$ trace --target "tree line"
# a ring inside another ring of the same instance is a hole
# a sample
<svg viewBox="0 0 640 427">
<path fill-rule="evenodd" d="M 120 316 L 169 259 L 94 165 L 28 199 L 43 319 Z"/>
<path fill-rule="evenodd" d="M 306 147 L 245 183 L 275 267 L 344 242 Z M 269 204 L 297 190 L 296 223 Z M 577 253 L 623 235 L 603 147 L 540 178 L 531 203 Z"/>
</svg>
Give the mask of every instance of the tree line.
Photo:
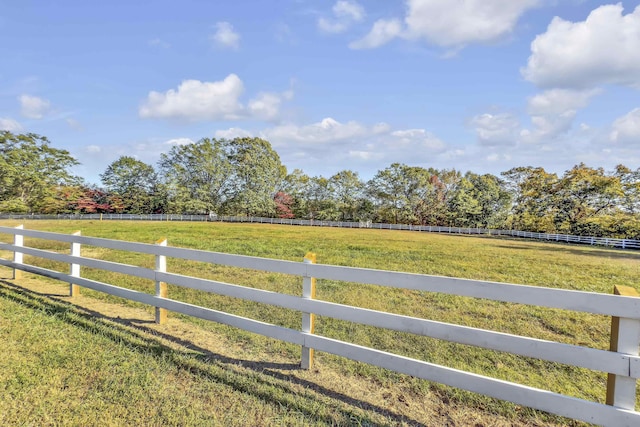
<svg viewBox="0 0 640 427">
<path fill-rule="evenodd" d="M 364 221 L 442 226 L 495 228 L 511 228 L 526 231 L 632 238 L 640 238 L 640 168 L 635 170 L 619 164 L 612 172 L 579 164 L 559 176 L 540 167 L 515 167 L 497 176 L 490 174 L 463 173 L 454 169 L 435 169 L 393 163 L 365 182 L 354 170 L 343 170 L 329 177 L 311 176 L 298 169 L 288 172 L 269 142 L 259 138 L 214 139 L 204 138 L 195 143 L 175 146 L 161 156 L 157 165 L 150 165 L 129 156 L 123 156 L 107 166 L 100 176 L 102 186 L 87 184 L 82 178 L 71 174 L 69 169 L 78 164 L 68 151 L 54 148 L 46 137 L 34 134 L 14 134 L 3 130 L 0 135 L 0 212 L 60 214 L 93 213 L 157 213 L 238 215 L 347 221 Z"/>
</svg>

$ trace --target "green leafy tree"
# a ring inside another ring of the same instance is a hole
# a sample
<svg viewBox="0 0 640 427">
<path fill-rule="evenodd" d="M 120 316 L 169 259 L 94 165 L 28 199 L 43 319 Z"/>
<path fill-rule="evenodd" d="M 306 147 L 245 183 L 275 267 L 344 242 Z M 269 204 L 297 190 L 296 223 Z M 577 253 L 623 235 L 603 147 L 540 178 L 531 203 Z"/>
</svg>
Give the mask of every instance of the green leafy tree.
<svg viewBox="0 0 640 427">
<path fill-rule="evenodd" d="M 155 213 L 162 210 L 163 196 L 157 174 L 152 166 L 134 158 L 129 156 L 123 156 L 111 163 L 100 177 L 103 184 L 109 192 L 114 193 L 121 197 L 124 202 L 124 212 L 135 214 Z"/>
<path fill-rule="evenodd" d="M 59 187 L 79 185 L 80 179 L 70 173 L 69 169 L 78 164 L 77 160 L 71 156 L 69 151 L 53 148 L 46 137 L 31 133 L 17 135 L 7 131 L 0 131 L 0 211 L 8 212 L 42 212 Z"/>
<path fill-rule="evenodd" d="M 503 226 L 506 220 L 511 202 L 511 196 L 505 187 L 504 182 L 494 175 L 488 174 L 479 175 L 469 172 L 464 176 L 472 184 L 471 196 L 477 203 L 479 210 L 470 220 L 469 224 L 473 227 L 494 228 L 498 228 Z"/>
<path fill-rule="evenodd" d="M 247 215 L 255 215 L 270 216 L 275 214 L 276 207 L 274 197 L 280 187 L 286 175 L 286 169 L 282 164 L 279 156 L 268 141 L 258 138 L 236 138 L 227 143 L 229 161 L 231 165 L 232 177 L 231 183 L 232 191 L 226 203 L 227 210 L 233 213 L 241 213 Z"/>
<path fill-rule="evenodd" d="M 311 178 L 300 169 L 294 169 L 292 172 L 286 175 L 281 184 L 281 191 L 292 197 L 292 203 L 290 207 L 293 214 L 296 218 L 305 218 L 309 217 L 308 194 Z"/>
<path fill-rule="evenodd" d="M 540 167 L 536 168 L 529 166 L 513 168 L 502 173 L 507 190 L 511 192 L 513 202 L 511 210 L 511 217 L 509 223 L 513 228 L 525 231 L 546 232 L 556 232 L 556 227 L 554 222 L 557 205 L 555 192 L 558 179 L 556 174 L 549 173 Z"/>
<path fill-rule="evenodd" d="M 619 178 L 614 175 L 607 175 L 602 168 L 591 168 L 582 163 L 568 170 L 556 184 L 554 193 L 556 205 L 554 222 L 558 231 L 573 233 L 585 233 L 580 224 L 595 217 L 613 213 L 624 193 Z"/>
<path fill-rule="evenodd" d="M 614 175 L 620 182 L 622 192 L 622 196 L 619 202 L 619 207 L 624 211 L 632 215 L 640 213 L 640 168 L 633 170 L 621 164 L 616 166 Z"/>
<path fill-rule="evenodd" d="M 377 209 L 378 219 L 384 222 L 413 224 L 420 223 L 428 216 L 427 196 L 432 189 L 431 174 L 428 170 L 420 167 L 413 167 L 398 163 L 394 163 L 383 170 L 377 172 L 375 176 L 367 183 L 367 191 Z"/>
<path fill-rule="evenodd" d="M 159 163 L 162 181 L 166 188 L 170 212 L 177 213 L 219 213 L 233 190 L 233 169 L 229 154 L 228 141 L 204 138 L 197 142 L 190 144 L 175 146 L 167 153 L 162 153 Z"/>
<path fill-rule="evenodd" d="M 337 210 L 340 212 L 340 219 L 343 221 L 349 221 L 357 219 L 363 196 L 364 184 L 359 178 L 358 173 L 350 170 L 345 170 L 335 174 L 329 179 L 333 193 L 332 198 L 335 202 Z"/>
<path fill-rule="evenodd" d="M 482 212 L 482 208 L 475 196 L 474 185 L 467 177 L 463 177 L 459 182 L 449 202 L 450 225 L 461 227 L 475 227 L 478 219 Z"/>
</svg>

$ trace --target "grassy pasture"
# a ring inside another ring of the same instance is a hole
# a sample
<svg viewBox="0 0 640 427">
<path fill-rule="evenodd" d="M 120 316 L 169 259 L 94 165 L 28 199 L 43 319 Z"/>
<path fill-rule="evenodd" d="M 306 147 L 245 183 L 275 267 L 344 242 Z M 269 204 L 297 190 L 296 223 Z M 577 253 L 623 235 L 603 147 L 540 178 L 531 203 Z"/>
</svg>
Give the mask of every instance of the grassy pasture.
<svg viewBox="0 0 640 427">
<path fill-rule="evenodd" d="M 79 229 L 85 235 L 151 243 L 166 237 L 170 245 L 239 254 L 300 261 L 306 252 L 316 252 L 319 263 L 364 267 L 610 293 L 616 283 L 639 288 L 640 253 L 589 247 L 504 239 L 382 230 L 360 230 L 242 224 L 201 223 L 26 221 L 25 228 L 70 233 Z M 599 316 L 458 297 L 323 280 L 319 280 L 317 295 L 320 299 L 441 321 L 604 349 L 608 349 L 610 318 Z M 424 360 L 595 401 L 604 402 L 606 375 L 582 369 L 319 317 L 316 333 Z M 489 420 L 505 419 L 527 424 L 568 422 L 485 397 L 412 378 L 326 354 L 317 355 L 319 375 L 335 372 L 333 387 L 343 387 L 348 396 L 364 381 L 375 389 L 402 391 L 403 401 L 435 396 L 450 405 L 481 410 L 480 424 L 494 425 Z M 431 425 L 427 414 L 398 419 L 380 412 L 333 408 L 329 402 L 293 397 L 277 401 L 280 409 L 254 402 L 246 404 L 248 420 L 277 424 L 297 424 L 303 416 L 305 423 L 332 424 L 412 424 L 412 420 Z M 170 393 L 183 370 L 175 367 L 195 363 L 205 370 L 215 369 L 191 352 L 175 353 L 157 345 L 133 345 L 137 350 L 131 369 L 143 376 L 134 385 L 120 389 L 122 398 L 150 388 Z M 299 359 L 299 348 L 217 324 L 170 314 L 171 318 L 223 339 L 231 351 L 240 351 L 244 358 L 295 364 Z M 301 280 L 297 277 L 169 259 L 168 271 L 297 295 L 301 294 Z M 298 329 L 301 313 L 170 286 L 169 297 Z M 0 302 L 10 323 L 75 328 L 73 306 L 41 301 L 43 297 L 33 296 L 32 310 L 13 316 L 14 304 L 23 305 L 17 291 L 5 289 Z M 84 246 L 82 254 L 120 262 L 153 267 L 153 257 Z M 82 276 L 152 293 L 152 282 L 83 268 Z M 186 394 L 183 401 L 172 401 L 172 405 L 190 407 L 193 424 L 229 424 L 220 418 L 200 419 L 201 396 Z M 144 310 L 149 320 L 153 309 L 85 289 L 82 295 L 104 304 L 118 303 L 131 310 Z M 106 342 L 94 346 L 115 346 L 112 353 L 131 351 L 130 338 L 115 340 L 98 325 L 88 329 Z M 0 376 L 0 390 L 37 394 L 35 384 L 16 384 Z M 37 361 L 48 357 L 52 344 L 44 344 L 39 357 L 11 361 L 36 370 Z M 139 404 L 148 409 L 147 425 L 173 421 L 152 411 L 153 402 L 144 400 Z M 18 340 L 13 332 L 0 338 L 4 342 L 43 341 L 25 329 Z M 27 239 L 27 244 L 67 253 L 68 245 Z M 269 396 L 282 396 L 280 388 L 269 384 L 263 392 Z M 89 346 L 87 337 L 79 337 L 80 343 L 73 344 L 71 339 L 60 340 L 72 346 Z M 42 265 L 67 272 L 69 266 L 48 262 Z M 236 392 L 244 376 L 237 373 L 231 388 Z M 58 342 L 55 353 L 64 360 L 67 351 Z M 114 370 L 131 355 L 110 362 Z M 247 373 L 248 390 L 257 380 Z M 14 413 L 0 402 L 0 413 Z M 18 225 L 15 221 L 1 221 L 0 225 Z M 379 407 L 389 406 L 382 396 Z M 54 285 L 64 293 L 65 284 Z M 187 360 L 176 365 L 175 357 Z M 305 381 L 314 381 L 312 371 Z M 94 322 L 83 316 L 83 323 Z"/>
</svg>

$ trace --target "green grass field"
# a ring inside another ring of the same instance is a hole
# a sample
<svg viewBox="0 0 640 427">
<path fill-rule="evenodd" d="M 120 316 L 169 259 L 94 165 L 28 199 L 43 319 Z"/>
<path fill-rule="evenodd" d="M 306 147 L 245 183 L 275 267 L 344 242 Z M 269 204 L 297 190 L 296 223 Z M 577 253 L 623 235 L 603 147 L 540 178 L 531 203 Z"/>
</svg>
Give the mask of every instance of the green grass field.
<svg viewBox="0 0 640 427">
<path fill-rule="evenodd" d="M 199 337 L 216 337 L 215 342 L 225 344 L 219 351 L 192 349 L 178 331 L 171 335 L 144 322 L 144 331 L 117 320 L 125 315 L 95 317 L 72 300 L 17 288 L 7 281 L 0 283 L 0 321 L 11 326 L 0 331 L 0 393 L 9 399 L 0 399 L 0 423 L 56 425 L 96 425 L 107 411 L 106 425 L 297 425 L 301 424 L 378 425 L 466 425 L 474 418 L 478 425 L 571 423 L 565 420 L 478 395 L 416 379 L 322 353 L 317 355 L 317 369 L 308 372 L 286 368 L 299 362 L 300 348 L 206 321 L 170 314 L 170 320 Z M 84 235 L 151 243 L 166 237 L 170 245 L 239 254 L 300 261 L 307 252 L 316 252 L 319 263 L 364 267 L 609 293 L 615 284 L 639 288 L 640 253 L 591 247 L 483 237 L 454 236 L 401 231 L 341 229 L 241 224 L 80 221 L 27 221 L 24 228 L 70 233 L 80 229 Z M 319 279 L 317 293 L 319 299 L 425 318 L 608 350 L 610 318 L 565 311 Z M 604 402 L 606 374 L 588 370 L 319 317 L 315 332 L 319 334 L 448 366 L 595 401 Z M 168 271 L 292 294 L 301 295 L 301 279 L 297 277 L 169 259 Z M 300 328 L 301 313 L 170 286 L 168 297 L 293 328 Z M 137 311 L 148 321 L 153 318 L 151 308 L 83 289 L 83 302 Z M 152 257 L 83 246 L 83 255 L 153 268 Z M 83 268 L 82 276 L 152 293 L 152 282 Z M 68 253 L 68 245 L 27 239 L 27 244 Z M 40 265 L 66 272 L 69 266 L 41 260 Z M 69 285 L 38 279 L 64 293 Z M 15 226 L 15 221 L 0 221 L 0 225 Z M 279 368 L 265 368 L 270 362 Z"/>
</svg>

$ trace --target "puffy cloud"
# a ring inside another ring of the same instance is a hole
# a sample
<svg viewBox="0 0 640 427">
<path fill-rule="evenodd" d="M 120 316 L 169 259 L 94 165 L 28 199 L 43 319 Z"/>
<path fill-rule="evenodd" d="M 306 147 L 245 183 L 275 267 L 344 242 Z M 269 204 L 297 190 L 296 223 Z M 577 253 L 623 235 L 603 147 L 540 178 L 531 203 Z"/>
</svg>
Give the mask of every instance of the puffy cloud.
<svg viewBox="0 0 640 427">
<path fill-rule="evenodd" d="M 483 43 L 492 42 L 511 33 L 522 14 L 538 4 L 538 0 L 467 0 L 453 4 L 448 0 L 408 0 L 408 11 L 405 21 L 407 25 L 407 36 L 411 38 L 422 38 L 433 44 L 445 47 L 455 47 L 473 43 Z"/>
<path fill-rule="evenodd" d="M 224 120 L 237 119 L 242 113 L 243 108 L 239 100 L 244 88 L 242 82 L 236 74 L 231 74 L 221 81 L 211 82 L 202 82 L 198 80 L 185 80 L 178 86 L 177 90 L 171 89 L 164 93 L 154 91 L 150 92 L 145 103 L 139 109 L 139 115 L 143 118 L 172 118 L 192 120 Z"/>
<path fill-rule="evenodd" d="M 575 23 L 555 17 L 549 25 L 546 32 L 537 36 L 531 45 L 531 54 L 526 67 L 520 70 L 526 79 L 541 87 L 587 88 L 605 84 L 618 84 L 640 88 L 640 5 L 631 13 L 623 16 L 623 8 L 621 4 L 601 6 L 591 12 L 585 21 Z"/>
<path fill-rule="evenodd" d="M 450 48 L 460 48 L 473 43 L 487 43 L 496 41 L 512 33 L 519 19 L 525 12 L 538 4 L 540 0 L 467 0 L 453 4 L 450 0 L 407 0 L 407 12 L 404 19 L 404 28 L 398 19 L 381 19 L 375 22 L 371 30 L 365 37 L 352 43 L 350 47 L 357 49 L 378 47 L 397 37 L 415 40 L 424 40 L 433 45 Z"/>
<path fill-rule="evenodd" d="M 249 114 L 253 117 L 264 120 L 274 120 L 279 116 L 281 104 L 283 100 L 290 100 L 293 96 L 293 91 L 287 91 L 281 94 L 264 92 L 260 93 L 253 99 L 249 101 L 247 109 Z"/>
<path fill-rule="evenodd" d="M 230 128 L 226 130 L 219 130 L 215 132 L 214 137 L 220 139 L 230 139 L 246 137 L 250 137 L 254 136 L 252 132 L 239 128 Z"/>
<path fill-rule="evenodd" d="M 575 110 L 586 107 L 592 97 L 600 92 L 600 90 L 578 90 L 556 89 L 552 89 L 543 92 L 532 97 L 528 100 L 528 113 L 534 115 L 561 114 L 569 110 Z"/>
<path fill-rule="evenodd" d="M 337 18 L 345 18 L 350 19 L 354 21 L 361 21 L 365 16 L 365 11 L 363 7 L 355 1 L 340 0 L 335 3 L 332 9 Z"/>
<path fill-rule="evenodd" d="M 180 138 L 177 138 L 171 139 L 165 142 L 165 145 L 178 146 L 192 144 L 195 142 L 189 138 L 183 137 Z"/>
<path fill-rule="evenodd" d="M 360 4 L 355 1 L 345 0 L 339 0 L 334 5 L 332 9 L 334 17 L 331 20 L 324 17 L 320 17 L 317 22 L 317 26 L 321 31 L 329 33 L 340 33 L 346 31 L 354 22 L 358 22 L 363 20 L 365 16 L 365 10 Z"/>
<path fill-rule="evenodd" d="M 571 127 L 578 110 L 587 106 L 591 98 L 600 92 L 598 89 L 588 90 L 551 89 L 531 97 L 528 102 L 528 110 L 534 127 L 534 131 L 527 131 L 523 134 L 530 142 L 534 142 L 543 138 L 547 139 L 551 139 L 568 131 Z"/>
<path fill-rule="evenodd" d="M 282 125 L 271 128 L 264 131 L 265 137 L 275 144 L 280 140 L 296 142 L 307 145 L 319 144 L 342 141 L 366 135 L 368 131 L 364 126 L 354 121 L 345 123 L 341 123 L 331 118 L 325 118 L 322 121 L 308 125 L 302 126 L 291 124 Z"/>
<path fill-rule="evenodd" d="M 387 43 L 393 39 L 401 35 L 403 30 L 401 22 L 397 19 L 386 20 L 384 19 L 380 19 L 375 22 L 370 32 L 361 39 L 352 42 L 348 45 L 352 49 L 367 49 L 376 48 Z"/>
<path fill-rule="evenodd" d="M 228 22 L 223 21 L 221 22 L 217 22 L 214 26 L 216 30 L 215 33 L 210 36 L 210 40 L 214 43 L 214 45 L 220 48 L 227 48 L 238 49 L 240 41 L 240 36 L 234 29 L 232 25 Z"/>
<path fill-rule="evenodd" d="M 139 109 L 139 115 L 143 118 L 162 118 L 185 119 L 193 121 L 208 120 L 230 120 L 249 119 L 272 120 L 278 118 L 282 102 L 293 98 L 293 90 L 289 89 L 281 93 L 262 92 L 248 102 L 246 106 L 241 103 L 240 98 L 244 90 L 244 84 L 236 74 L 231 74 L 221 81 L 209 82 L 203 82 L 196 80 L 185 80 L 178 86 L 177 90 L 171 89 L 164 93 L 152 91 Z"/>
<path fill-rule="evenodd" d="M 518 132 L 520 124 L 517 118 L 508 113 L 499 113 L 495 114 L 487 113 L 474 116 L 470 122 L 476 132 L 479 144 L 486 147 L 507 146 L 515 145 L 518 139 Z"/>
<path fill-rule="evenodd" d="M 0 118 L 0 130 L 2 130 L 12 132 L 18 132 L 22 131 L 23 127 L 16 121 L 10 118 Z"/>
<path fill-rule="evenodd" d="M 410 129 L 406 130 L 398 130 L 390 133 L 392 139 L 387 143 L 408 148 L 412 150 L 426 150 L 439 152 L 445 149 L 445 144 L 439 139 L 429 132 L 423 129 Z"/>
<path fill-rule="evenodd" d="M 34 96 L 23 94 L 18 99 L 20 103 L 21 107 L 21 114 L 25 117 L 33 119 L 40 119 L 44 117 L 51 109 L 49 101 L 45 99 Z"/>
<path fill-rule="evenodd" d="M 640 108 L 636 108 L 625 115 L 619 118 L 614 121 L 610 135 L 610 140 L 615 143 L 640 146 Z"/>
<path fill-rule="evenodd" d="M 232 128 L 216 132 L 214 136 L 229 139 L 239 136 L 257 136 L 268 140 L 277 149 L 285 164 L 289 161 L 299 166 L 306 162 L 305 169 L 312 169 L 319 164 L 328 164 L 335 165 L 337 169 L 352 167 L 352 162 L 371 164 L 382 167 L 383 163 L 402 162 L 414 164 L 432 161 L 434 155 L 444 155 L 446 148 L 445 143 L 429 132 L 423 129 L 393 130 L 387 123 L 380 123 L 370 126 L 354 121 L 340 122 L 332 118 L 326 118 L 318 122 L 305 125 L 289 124 L 276 126 L 253 132 L 242 129 Z"/>
</svg>

